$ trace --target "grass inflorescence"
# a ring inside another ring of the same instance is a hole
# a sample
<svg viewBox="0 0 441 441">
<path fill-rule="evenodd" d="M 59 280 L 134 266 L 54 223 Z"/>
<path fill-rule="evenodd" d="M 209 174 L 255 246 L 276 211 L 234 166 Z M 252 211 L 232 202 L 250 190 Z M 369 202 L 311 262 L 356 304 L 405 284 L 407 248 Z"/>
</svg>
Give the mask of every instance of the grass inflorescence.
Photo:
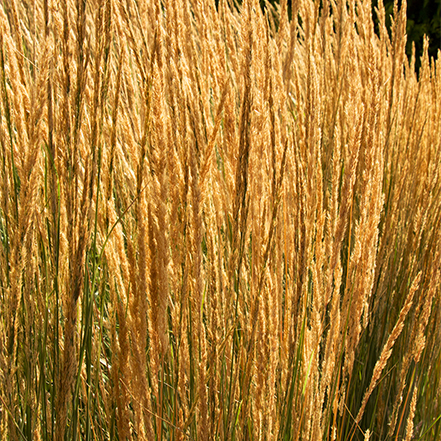
<svg viewBox="0 0 441 441">
<path fill-rule="evenodd" d="M 383 5 L 378 2 L 378 32 L 374 32 L 370 0 L 298 0 L 275 7 L 247 0 L 239 7 L 231 0 L 1 0 L 0 5 L 0 440 L 325 440 L 433 440 L 441 438 L 441 60 L 429 59 L 426 45 L 417 76 L 414 58 L 406 58 L 406 1 L 396 2 L 389 32 Z"/>
</svg>

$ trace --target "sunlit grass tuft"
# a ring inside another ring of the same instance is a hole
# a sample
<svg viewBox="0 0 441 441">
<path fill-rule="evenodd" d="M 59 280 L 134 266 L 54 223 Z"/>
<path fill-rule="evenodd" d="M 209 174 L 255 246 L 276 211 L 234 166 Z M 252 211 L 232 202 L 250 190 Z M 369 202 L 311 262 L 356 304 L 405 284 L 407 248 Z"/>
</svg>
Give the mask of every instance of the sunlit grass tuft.
<svg viewBox="0 0 441 441">
<path fill-rule="evenodd" d="M 0 438 L 6 440 L 339 440 L 434 440 L 441 437 L 441 298 L 441 95 L 440 60 L 429 60 L 426 46 L 418 76 L 405 54 L 406 5 L 396 6 L 390 35 L 386 28 L 384 7 L 378 5 L 379 37 L 374 32 L 370 1 L 296 1 L 290 21 L 286 0 L 276 10 L 251 0 L 238 7 L 231 2 L 104 0 L 1 0 L 0 17 Z"/>
</svg>

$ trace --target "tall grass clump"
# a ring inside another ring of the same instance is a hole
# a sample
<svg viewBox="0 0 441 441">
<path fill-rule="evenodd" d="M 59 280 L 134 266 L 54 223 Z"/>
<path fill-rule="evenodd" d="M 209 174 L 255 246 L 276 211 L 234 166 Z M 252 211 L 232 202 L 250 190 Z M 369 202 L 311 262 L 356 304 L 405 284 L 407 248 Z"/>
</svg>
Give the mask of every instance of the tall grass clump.
<svg viewBox="0 0 441 441">
<path fill-rule="evenodd" d="M 441 61 L 428 58 L 427 41 L 418 76 L 405 54 L 406 2 L 395 3 L 391 29 L 387 29 L 384 6 L 378 4 L 379 33 L 374 33 L 370 0 L 297 0 L 275 9 L 256 0 L 245 0 L 240 7 L 228 0 L 46 0 L 0 0 L 0 440 L 333 440 L 438 440 L 441 435 Z"/>
</svg>

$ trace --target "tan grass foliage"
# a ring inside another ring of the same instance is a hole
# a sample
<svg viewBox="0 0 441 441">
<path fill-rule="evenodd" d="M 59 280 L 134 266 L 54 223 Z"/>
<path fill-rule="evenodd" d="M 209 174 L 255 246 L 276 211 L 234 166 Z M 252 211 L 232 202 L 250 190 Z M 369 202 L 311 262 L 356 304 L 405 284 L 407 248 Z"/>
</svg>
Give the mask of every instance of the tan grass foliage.
<svg viewBox="0 0 441 441">
<path fill-rule="evenodd" d="M 434 439 L 441 434 L 440 293 L 441 279 L 441 61 L 429 60 L 426 46 L 418 76 L 405 54 L 406 2 L 396 3 L 390 33 L 381 0 L 378 5 L 379 29 L 375 34 L 370 0 L 282 1 L 277 9 L 256 0 L 247 0 L 239 7 L 229 0 L 50 0 L 0 0 L 0 438 L 6 440 L 32 439 L 209 440 L 333 440 Z"/>
</svg>

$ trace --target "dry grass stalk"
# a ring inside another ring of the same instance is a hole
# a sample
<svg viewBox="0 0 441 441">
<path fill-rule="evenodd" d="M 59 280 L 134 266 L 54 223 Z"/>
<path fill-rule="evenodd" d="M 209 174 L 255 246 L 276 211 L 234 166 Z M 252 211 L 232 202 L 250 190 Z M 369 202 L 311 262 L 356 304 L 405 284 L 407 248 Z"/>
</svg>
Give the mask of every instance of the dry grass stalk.
<svg viewBox="0 0 441 441">
<path fill-rule="evenodd" d="M 390 35 L 383 3 L 378 4 L 378 35 L 373 24 L 370 1 L 281 1 L 279 8 L 247 0 L 238 8 L 232 1 L 68 0 L 59 7 L 51 0 L 1 0 L 0 5 L 0 332 L 0 432 L 4 439 L 109 439 L 290 439 L 321 440 L 412 438 L 419 423 L 425 425 L 440 413 L 439 391 L 441 214 L 441 150 L 440 61 L 429 60 L 426 49 L 418 76 L 405 54 L 405 3 L 395 5 Z M 439 421 L 424 436 L 441 434 Z M 412 366 L 419 372 L 409 383 Z"/>
</svg>

